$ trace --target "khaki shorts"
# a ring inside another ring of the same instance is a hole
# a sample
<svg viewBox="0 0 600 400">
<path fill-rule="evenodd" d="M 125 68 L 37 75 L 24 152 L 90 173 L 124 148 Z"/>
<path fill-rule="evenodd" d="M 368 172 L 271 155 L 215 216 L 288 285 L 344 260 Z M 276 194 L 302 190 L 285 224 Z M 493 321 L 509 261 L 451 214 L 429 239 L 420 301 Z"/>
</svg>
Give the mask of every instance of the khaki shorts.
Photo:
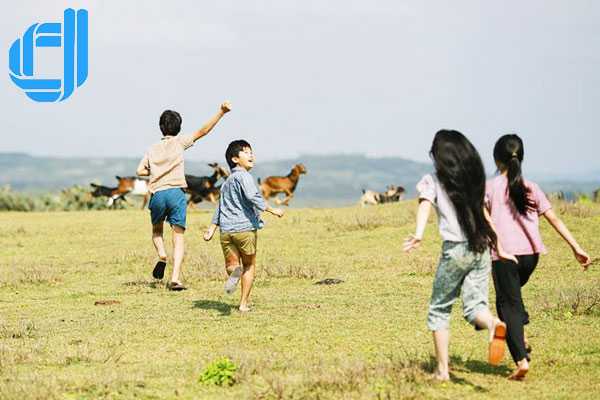
<svg viewBox="0 0 600 400">
<path fill-rule="evenodd" d="M 220 237 L 220 241 L 223 253 L 226 258 L 232 254 L 237 256 L 242 255 L 250 256 L 256 254 L 257 244 L 257 231 L 244 231 L 246 232 L 226 233 L 221 232 Z"/>
</svg>

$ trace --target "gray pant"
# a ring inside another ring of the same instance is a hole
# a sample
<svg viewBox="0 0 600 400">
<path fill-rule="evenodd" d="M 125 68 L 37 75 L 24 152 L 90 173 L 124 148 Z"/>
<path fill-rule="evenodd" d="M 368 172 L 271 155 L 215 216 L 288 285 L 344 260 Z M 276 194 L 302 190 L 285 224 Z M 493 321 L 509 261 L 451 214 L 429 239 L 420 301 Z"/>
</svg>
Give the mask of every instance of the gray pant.
<svg viewBox="0 0 600 400">
<path fill-rule="evenodd" d="M 452 306 L 462 291 L 463 312 L 464 318 L 472 324 L 477 314 L 488 308 L 488 285 L 491 266 L 490 252 L 476 253 L 469 251 L 467 242 L 456 242 L 444 241 L 441 256 L 434 281 L 427 322 L 429 330 L 436 331 L 448 328 Z"/>
</svg>

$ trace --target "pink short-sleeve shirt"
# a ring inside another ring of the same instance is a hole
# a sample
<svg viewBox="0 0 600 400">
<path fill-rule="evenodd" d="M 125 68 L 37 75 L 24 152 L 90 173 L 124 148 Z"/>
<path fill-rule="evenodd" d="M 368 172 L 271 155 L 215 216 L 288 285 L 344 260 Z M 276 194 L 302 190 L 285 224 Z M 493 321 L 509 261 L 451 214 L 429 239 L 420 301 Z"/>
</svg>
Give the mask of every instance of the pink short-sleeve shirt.
<svg viewBox="0 0 600 400">
<path fill-rule="evenodd" d="M 504 175 L 499 175 L 487 181 L 485 202 L 495 226 L 500 244 L 507 253 L 515 255 L 525 255 L 538 253 L 546 253 L 539 229 L 539 217 L 551 208 L 550 202 L 537 184 L 524 179 L 524 184 L 529 190 L 529 195 L 535 206 L 524 215 L 519 214 L 511 200 L 508 193 L 508 178 Z M 496 252 L 492 251 L 492 260 L 499 260 Z"/>
</svg>

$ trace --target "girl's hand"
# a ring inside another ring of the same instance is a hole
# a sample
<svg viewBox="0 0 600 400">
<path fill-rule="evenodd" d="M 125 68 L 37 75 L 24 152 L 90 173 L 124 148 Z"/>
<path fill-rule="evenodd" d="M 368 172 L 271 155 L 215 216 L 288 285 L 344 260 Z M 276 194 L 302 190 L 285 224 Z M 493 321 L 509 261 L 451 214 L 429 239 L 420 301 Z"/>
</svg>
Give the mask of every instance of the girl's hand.
<svg viewBox="0 0 600 400">
<path fill-rule="evenodd" d="M 407 253 L 419 247 L 423 239 L 419 238 L 418 239 L 415 235 L 411 235 L 406 238 L 404 243 L 403 246 L 403 251 L 407 252 Z"/>
<path fill-rule="evenodd" d="M 584 271 L 586 271 L 589 266 L 592 262 L 590 256 L 582 249 L 578 247 L 572 249 L 575 257 L 580 264 L 582 265 Z"/>
<path fill-rule="evenodd" d="M 503 250 L 502 249 L 498 249 L 497 254 L 498 252 L 498 257 L 504 260 L 512 261 L 513 262 L 517 264 L 518 264 L 518 259 L 512 254 L 507 253 Z"/>
</svg>

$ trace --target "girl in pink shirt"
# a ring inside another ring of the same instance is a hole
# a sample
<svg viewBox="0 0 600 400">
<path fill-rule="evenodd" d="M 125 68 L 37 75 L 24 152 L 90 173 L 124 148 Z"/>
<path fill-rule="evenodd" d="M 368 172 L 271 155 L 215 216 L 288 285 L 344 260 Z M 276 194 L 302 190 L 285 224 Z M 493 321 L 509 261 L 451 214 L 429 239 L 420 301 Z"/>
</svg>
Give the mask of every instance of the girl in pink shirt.
<svg viewBox="0 0 600 400">
<path fill-rule="evenodd" d="M 591 262 L 590 258 L 579 245 L 566 227 L 553 211 L 550 203 L 538 185 L 522 178 L 521 167 L 524 152 L 522 140 L 515 134 L 503 135 L 494 146 L 494 158 L 500 174 L 486 183 L 486 206 L 489 212 L 498 238 L 498 242 L 506 253 L 515 255 L 518 262 L 500 257 L 492 250 L 492 272 L 496 293 L 496 304 L 498 316 L 507 324 L 507 343 L 513 359 L 517 366 L 516 371 L 508 378 L 521 380 L 529 370 L 528 346 L 524 336 L 524 325 L 528 323 L 529 319 L 522 300 L 521 288 L 528 280 L 539 260 L 539 254 L 546 252 L 539 230 L 539 216 L 543 215 L 570 246 L 576 258 L 586 270 Z"/>
</svg>

